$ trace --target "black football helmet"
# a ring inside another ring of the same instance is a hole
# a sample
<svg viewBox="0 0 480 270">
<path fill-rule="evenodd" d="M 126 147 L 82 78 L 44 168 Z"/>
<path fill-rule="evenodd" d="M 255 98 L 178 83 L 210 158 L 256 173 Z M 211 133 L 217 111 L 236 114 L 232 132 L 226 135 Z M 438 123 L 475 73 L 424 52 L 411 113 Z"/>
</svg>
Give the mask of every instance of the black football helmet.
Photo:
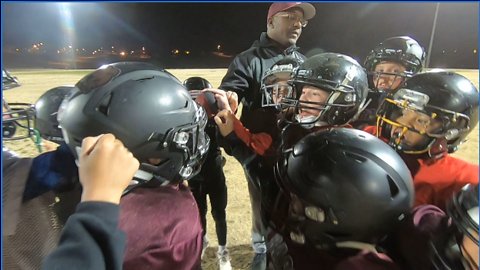
<svg viewBox="0 0 480 270">
<path fill-rule="evenodd" d="M 202 90 L 206 88 L 213 88 L 212 84 L 207 80 L 205 78 L 199 77 L 188 77 L 183 83 L 183 84 L 187 90 L 191 91 L 192 90 Z"/>
<path fill-rule="evenodd" d="M 431 261 L 434 269 L 440 270 L 447 269 L 456 269 L 475 270 L 479 268 L 478 261 L 473 260 L 473 256 L 478 256 L 479 240 L 479 205 L 478 198 L 479 194 L 478 185 L 472 185 L 470 184 L 463 187 L 461 191 L 454 195 L 452 199 L 447 205 L 447 214 L 450 219 L 442 234 L 432 239 L 431 244 L 432 253 Z M 467 250 L 467 241 L 471 243 L 470 247 L 474 250 Z"/>
<path fill-rule="evenodd" d="M 410 77 L 422 70 L 424 60 L 426 55 L 424 50 L 417 41 L 407 36 L 399 36 L 395 37 L 392 37 L 385 40 L 376 46 L 368 55 L 364 63 L 364 66 L 368 73 L 370 86 L 373 91 L 382 91 L 386 89 L 378 89 L 373 82 L 378 79 L 380 75 L 397 76 L 404 78 Z M 375 66 L 383 61 L 388 61 L 398 63 L 405 67 L 405 73 L 400 74 L 380 72 L 381 73 L 375 73 Z M 396 89 L 388 89 L 392 91 Z"/>
<path fill-rule="evenodd" d="M 191 77 L 186 79 L 183 84 L 189 92 L 192 97 L 198 104 L 204 108 L 207 114 L 208 118 L 212 118 L 217 114 L 219 110 L 217 101 L 214 94 L 208 91 L 202 92 L 203 89 L 209 88 L 213 88 L 210 82 L 204 78 L 200 77 Z"/>
<path fill-rule="evenodd" d="M 276 179 L 282 189 L 290 199 L 289 217 L 286 226 L 293 241 L 302 244 L 310 244 L 321 249 L 342 247 L 342 242 L 352 241 L 374 244 L 385 236 L 401 220 L 409 213 L 413 204 L 414 194 L 413 183 L 409 170 L 399 155 L 386 144 L 375 137 L 362 131 L 349 128 L 331 128 L 312 133 L 306 136 L 290 149 L 284 152 L 276 166 Z"/>
<path fill-rule="evenodd" d="M 296 71 L 300 65 L 300 60 L 292 57 L 287 57 L 278 61 L 264 73 L 263 77 L 261 81 L 262 103 L 262 107 L 274 107 L 280 110 L 280 102 L 284 97 L 291 98 L 295 97 L 292 85 L 289 83 L 293 77 Z"/>
<path fill-rule="evenodd" d="M 454 152 L 476 126 L 478 122 L 478 90 L 468 79 L 454 72 L 441 71 L 418 74 L 406 81 L 404 85 L 387 97 L 377 112 L 377 134 L 388 141 L 388 143 L 396 149 L 406 154 L 426 154 L 431 157 L 440 156 L 446 152 Z M 428 123 L 437 123 L 438 127 L 434 130 L 429 131 L 425 128 L 421 130 L 415 123 L 405 124 L 399 123 L 399 119 L 413 112 L 423 115 L 430 119 Z M 417 133 L 424 136 L 424 142 L 413 146 L 408 144 L 405 135 L 407 131 Z"/>
<path fill-rule="evenodd" d="M 51 89 L 47 91 L 39 98 L 35 104 L 35 129 L 39 131 L 41 136 L 45 139 L 59 144 L 64 142 L 62 132 L 59 126 L 57 115 L 59 109 L 65 97 L 66 97 L 71 93 L 75 86 L 60 86 Z"/>
<path fill-rule="evenodd" d="M 363 68 L 352 58 L 348 56 L 336 53 L 322 53 L 309 58 L 298 68 L 292 81 L 296 94 L 295 98 L 284 97 L 282 101 L 282 106 L 291 107 L 295 108 L 294 119 L 285 119 L 291 123 L 300 123 L 303 127 L 324 126 L 338 126 L 347 124 L 358 114 L 365 101 L 368 91 L 367 76 Z M 305 86 L 313 86 L 329 93 L 326 102 L 313 102 L 302 99 L 302 93 Z M 318 114 L 305 117 L 299 115 L 300 110 L 313 110 L 318 112 Z"/>
<path fill-rule="evenodd" d="M 35 110 L 33 105 L 29 103 L 8 103 L 2 96 L 2 130 L 3 140 L 7 141 L 16 140 L 20 140 L 30 138 L 39 146 L 40 144 L 38 133 L 34 128 L 33 124 L 33 120 L 35 116 Z M 2 68 L 2 91 L 9 90 L 20 86 L 18 79 L 10 74 L 9 72 Z"/>
<path fill-rule="evenodd" d="M 105 133 L 112 133 L 126 146 L 141 163 L 140 169 L 135 176 L 135 180 L 140 182 L 159 183 L 177 183 L 183 180 L 187 180 L 194 176 L 199 170 L 209 146 L 209 139 L 204 130 L 207 120 L 205 110 L 195 103 L 180 81 L 169 73 L 151 64 L 136 62 L 121 62 L 103 66 L 86 76 L 76 84 L 72 94 L 61 104 L 58 115 L 58 119 L 66 142 L 76 156 L 81 146 L 82 139 L 88 136 L 95 136 Z M 160 163 L 152 164 L 151 160 L 159 160 Z M 149 181 L 153 179 L 158 181 Z"/>
</svg>

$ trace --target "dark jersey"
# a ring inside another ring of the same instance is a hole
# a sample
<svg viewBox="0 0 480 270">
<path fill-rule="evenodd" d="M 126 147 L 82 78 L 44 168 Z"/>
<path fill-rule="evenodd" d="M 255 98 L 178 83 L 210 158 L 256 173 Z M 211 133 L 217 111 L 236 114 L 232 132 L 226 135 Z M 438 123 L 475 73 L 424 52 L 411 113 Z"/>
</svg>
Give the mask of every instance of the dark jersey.
<svg viewBox="0 0 480 270">
<path fill-rule="evenodd" d="M 127 235 L 127 244 L 123 266 L 124 270 L 133 269 L 196 269 L 200 267 L 200 256 L 202 249 L 202 241 L 203 235 L 197 205 L 188 187 L 180 185 L 169 185 L 151 188 L 137 188 L 121 199 L 120 227 Z"/>
</svg>

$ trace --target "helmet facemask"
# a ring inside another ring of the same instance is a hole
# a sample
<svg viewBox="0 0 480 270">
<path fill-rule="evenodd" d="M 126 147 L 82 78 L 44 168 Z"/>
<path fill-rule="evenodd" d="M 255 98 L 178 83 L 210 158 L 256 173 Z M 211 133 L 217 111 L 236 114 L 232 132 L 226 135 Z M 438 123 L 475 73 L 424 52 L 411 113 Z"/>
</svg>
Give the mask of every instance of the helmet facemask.
<svg viewBox="0 0 480 270">
<path fill-rule="evenodd" d="M 412 76 L 412 74 L 406 72 L 394 73 L 396 72 L 373 71 L 368 73 L 369 81 L 371 81 L 373 86 L 372 91 L 380 93 L 388 93 L 392 92 L 398 88 L 406 79 Z"/>
<path fill-rule="evenodd" d="M 200 171 L 203 160 L 209 150 L 210 139 L 204 130 L 208 119 L 205 110 L 201 107 L 194 103 L 196 110 L 195 120 L 193 124 L 179 127 L 170 131 L 165 137 L 167 142 L 169 139 L 174 145 L 175 149 L 185 152 L 185 161 L 179 172 L 180 177 L 186 180 L 190 179 Z"/>
<path fill-rule="evenodd" d="M 287 82 L 280 81 L 272 84 L 266 85 L 262 85 L 262 107 L 273 107 L 280 111 L 282 102 L 284 98 L 292 98 L 294 95 L 293 86 Z"/>
<path fill-rule="evenodd" d="M 379 58 L 381 59 L 376 59 L 375 64 L 367 71 L 369 83 L 371 87 L 371 92 L 384 93 L 388 93 L 392 92 L 400 87 L 406 79 L 412 77 L 414 73 L 408 69 L 405 63 L 394 58 Z"/>
<path fill-rule="evenodd" d="M 152 133 L 146 145 L 155 142 L 159 145 L 157 151 L 148 158 L 144 160 L 140 160 L 141 164 L 139 172 L 135 175 L 133 184 L 150 182 L 154 185 L 160 184 L 177 183 L 184 180 L 188 180 L 200 172 L 205 157 L 209 150 L 210 139 L 204 130 L 207 122 L 207 117 L 204 109 L 194 102 L 192 103 L 196 109 L 195 120 L 190 124 L 176 127 L 169 130 L 166 135 Z M 170 171 L 174 164 L 182 164 L 177 173 L 172 174 Z M 152 160 L 158 160 L 158 162 L 152 162 Z M 130 191 L 130 187 L 126 191 Z M 150 181 L 155 179 L 157 181 Z"/>
<path fill-rule="evenodd" d="M 297 98 L 293 99 L 285 98 L 282 103 L 285 107 L 291 107 L 295 108 L 295 119 L 293 122 L 301 125 L 305 128 L 311 128 L 317 126 L 328 126 L 343 125 L 348 123 L 353 115 L 351 111 L 357 107 L 358 103 L 354 88 L 348 85 L 339 84 L 335 82 L 326 80 L 319 80 L 315 83 L 300 81 L 294 81 Z"/>
<path fill-rule="evenodd" d="M 281 109 L 281 103 L 284 98 L 292 98 L 294 95 L 293 87 L 290 82 L 294 73 L 295 69 L 291 63 L 287 65 L 274 65 L 271 70 L 268 70 L 265 75 L 262 79 L 261 89 L 262 97 L 262 107 L 273 107 L 280 111 Z"/>
<path fill-rule="evenodd" d="M 387 97 L 377 112 L 377 134 L 388 140 L 388 143 L 397 150 L 407 154 L 423 154 L 427 153 L 430 157 L 443 153 L 447 150 L 447 141 L 454 139 L 460 134 L 464 132 L 468 132 L 469 117 L 465 115 L 434 106 L 428 105 L 430 98 L 427 94 L 403 88 L 397 91 L 393 96 Z"/>
</svg>

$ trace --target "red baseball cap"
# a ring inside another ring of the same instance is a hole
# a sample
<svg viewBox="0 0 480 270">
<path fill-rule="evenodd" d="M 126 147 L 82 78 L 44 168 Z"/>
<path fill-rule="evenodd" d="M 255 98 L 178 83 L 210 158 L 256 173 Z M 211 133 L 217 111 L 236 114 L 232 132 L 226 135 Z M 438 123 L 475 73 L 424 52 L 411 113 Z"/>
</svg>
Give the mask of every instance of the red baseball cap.
<svg viewBox="0 0 480 270">
<path fill-rule="evenodd" d="M 312 4 L 299 2 L 275 2 L 277 3 L 272 3 L 268 11 L 267 21 L 272 17 L 279 12 L 287 10 L 294 7 L 302 9 L 304 16 L 304 20 L 308 20 L 314 17 L 316 13 L 316 9 L 315 8 Z"/>
</svg>

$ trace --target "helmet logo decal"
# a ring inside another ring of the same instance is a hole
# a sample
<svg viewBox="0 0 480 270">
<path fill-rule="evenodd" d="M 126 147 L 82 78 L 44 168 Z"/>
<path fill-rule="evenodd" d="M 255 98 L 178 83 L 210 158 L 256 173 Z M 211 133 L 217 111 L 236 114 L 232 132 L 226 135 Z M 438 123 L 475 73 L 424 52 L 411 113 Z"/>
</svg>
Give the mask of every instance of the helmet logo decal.
<svg viewBox="0 0 480 270">
<path fill-rule="evenodd" d="M 347 82 L 353 81 L 356 76 L 358 75 L 357 70 L 358 69 L 354 66 L 350 66 L 348 69 L 347 73 L 345 78 L 347 78 L 345 79 L 349 81 Z M 342 83 L 345 84 L 346 84 L 346 82 Z"/>
<path fill-rule="evenodd" d="M 285 65 L 275 65 L 271 68 L 271 72 L 290 71 L 289 72 L 293 70 L 294 69 L 293 64 L 287 64 Z"/>
<path fill-rule="evenodd" d="M 92 90 L 100 87 L 105 85 L 111 81 L 121 73 L 119 69 L 110 65 L 106 66 L 103 66 L 80 80 L 75 86 L 80 89 L 81 92 L 87 93 Z"/>
</svg>

